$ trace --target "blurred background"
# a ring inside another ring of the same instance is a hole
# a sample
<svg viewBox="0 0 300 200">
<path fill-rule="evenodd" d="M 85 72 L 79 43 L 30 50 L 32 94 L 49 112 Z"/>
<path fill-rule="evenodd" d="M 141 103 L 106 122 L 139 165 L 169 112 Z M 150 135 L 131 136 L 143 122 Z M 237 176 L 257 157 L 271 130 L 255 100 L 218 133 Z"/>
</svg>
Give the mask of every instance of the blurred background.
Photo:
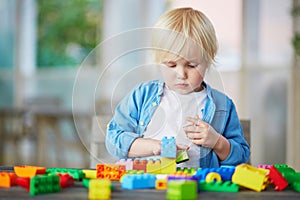
<svg viewBox="0 0 300 200">
<path fill-rule="evenodd" d="M 90 163 L 89 147 L 92 142 L 92 119 L 94 115 L 110 116 L 116 104 L 138 81 L 151 79 L 156 76 L 155 72 L 146 73 L 139 67 L 143 63 L 149 63 L 149 57 L 137 51 L 113 63 L 114 67 L 107 71 L 104 64 L 111 53 L 117 52 L 121 47 L 125 49 L 147 35 L 139 33 L 137 37 L 124 37 L 130 31 L 153 26 L 160 15 L 166 11 L 178 7 L 193 7 L 205 13 L 215 26 L 219 44 L 216 68 L 223 83 L 215 86 L 232 98 L 237 107 L 239 118 L 251 120 L 251 161 L 252 165 L 265 164 L 286 163 L 300 171 L 300 77 L 298 57 L 300 47 L 298 31 L 300 27 L 298 0 L 229 0 L 225 1 L 209 0 L 125 0 L 0 0 L 0 165 L 17 165 L 24 164 L 60 167 L 88 167 Z M 133 71 L 119 81 L 121 66 L 126 72 Z M 106 80 L 99 80 L 99 76 L 105 71 Z M 97 90 L 96 95 L 88 90 Z M 113 38 L 117 43 L 109 43 Z M 111 88 L 103 86 L 114 84 Z M 114 98 L 110 97 L 114 89 Z M 85 70 L 79 71 L 83 65 Z"/>
</svg>

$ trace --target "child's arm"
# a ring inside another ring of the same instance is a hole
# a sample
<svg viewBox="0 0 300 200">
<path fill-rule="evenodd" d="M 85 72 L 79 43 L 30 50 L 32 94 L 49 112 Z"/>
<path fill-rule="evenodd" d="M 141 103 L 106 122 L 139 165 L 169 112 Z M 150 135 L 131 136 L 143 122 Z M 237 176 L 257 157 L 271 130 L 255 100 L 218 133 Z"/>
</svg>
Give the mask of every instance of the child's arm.
<svg viewBox="0 0 300 200">
<path fill-rule="evenodd" d="M 137 138 L 132 144 L 130 148 L 128 153 L 128 157 L 142 157 L 156 155 L 160 155 L 161 151 L 161 142 L 162 141 L 149 138 Z"/>
<path fill-rule="evenodd" d="M 213 149 L 214 149 L 215 152 L 221 161 L 225 160 L 228 156 L 230 152 L 231 149 L 230 142 L 223 136 L 221 134 L 216 144 Z"/>
</svg>

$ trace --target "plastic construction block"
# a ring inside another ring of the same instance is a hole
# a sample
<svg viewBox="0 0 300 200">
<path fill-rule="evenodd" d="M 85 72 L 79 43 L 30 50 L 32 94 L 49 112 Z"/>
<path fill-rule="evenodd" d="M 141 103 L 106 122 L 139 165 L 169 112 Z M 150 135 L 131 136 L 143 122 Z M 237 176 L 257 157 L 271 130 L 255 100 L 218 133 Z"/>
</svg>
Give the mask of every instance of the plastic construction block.
<svg viewBox="0 0 300 200">
<path fill-rule="evenodd" d="M 28 193 L 30 190 L 30 178 L 28 177 L 24 178 L 20 177 L 17 177 L 16 181 L 18 186 L 20 186 L 26 189 Z"/>
<path fill-rule="evenodd" d="M 271 182 L 271 183 L 275 185 L 275 190 L 280 191 L 284 189 L 288 186 L 288 182 L 286 180 L 277 169 L 273 166 L 271 166 L 270 169 L 268 176 Z"/>
<path fill-rule="evenodd" d="M 183 172 L 188 175 L 194 175 L 197 171 L 198 170 L 201 168 L 185 168 L 187 167 L 183 168 L 177 167 L 176 171 L 179 172 Z"/>
<path fill-rule="evenodd" d="M 146 172 L 149 173 L 156 174 L 160 174 L 161 172 L 161 160 L 154 160 L 150 159 L 152 160 L 148 160 L 146 167 Z"/>
<path fill-rule="evenodd" d="M 261 164 L 257 166 L 257 168 L 270 169 L 270 167 L 273 165 L 269 165 Z"/>
<path fill-rule="evenodd" d="M 107 179 L 91 179 L 89 182 L 89 199 L 110 199 L 111 193 L 111 181 Z"/>
<path fill-rule="evenodd" d="M 293 190 L 296 192 L 300 192 L 300 182 L 293 182 L 295 183 L 291 183 L 293 184 L 291 185 Z"/>
<path fill-rule="evenodd" d="M 90 184 L 89 186 L 91 180 L 95 180 L 93 179 L 86 179 L 88 178 L 84 179 L 83 178 L 82 183 L 85 188 L 89 188 Z M 112 183 L 110 186 L 111 191 L 114 190 L 114 186 Z M 104 179 L 96 179 L 99 180 L 104 180 Z M 109 180 L 110 179 L 106 179 L 105 180 Z"/>
<path fill-rule="evenodd" d="M 200 181 L 200 190 L 203 191 L 223 192 L 238 192 L 239 190 L 239 186 L 236 184 L 229 181 L 221 182 L 223 181 L 211 182 L 207 183 L 206 181 Z"/>
<path fill-rule="evenodd" d="M 176 172 L 176 162 L 175 158 L 168 158 L 162 157 L 161 160 L 162 158 L 161 163 L 161 173 L 164 174 L 172 174 Z"/>
<path fill-rule="evenodd" d="M 198 181 L 198 180 L 191 176 L 185 175 L 168 175 L 167 178 L 168 181 L 181 180 L 185 180 Z"/>
<path fill-rule="evenodd" d="M 29 166 L 23 165 L 25 166 L 16 166 L 15 165 L 14 170 L 17 176 L 22 177 L 31 177 L 35 176 L 39 174 L 44 174 L 46 173 L 46 169 L 45 167 L 33 166 Z"/>
<path fill-rule="evenodd" d="M 207 174 L 205 180 L 207 183 L 212 182 L 217 182 L 222 181 L 220 174 L 219 174 L 215 172 L 211 172 Z"/>
<path fill-rule="evenodd" d="M 30 180 L 30 194 L 33 195 L 48 193 L 52 193 L 60 191 L 60 179 L 58 175 L 37 175 L 39 176 L 32 177 Z"/>
<path fill-rule="evenodd" d="M 73 177 L 75 181 L 81 181 L 85 176 L 83 172 L 83 170 L 79 169 L 60 168 L 47 168 L 46 173 L 49 174 L 58 174 L 56 173 L 66 174 L 66 173 Z"/>
<path fill-rule="evenodd" d="M 121 185 L 123 189 L 133 190 L 136 189 L 144 189 L 148 188 L 151 189 L 155 188 L 156 184 L 156 176 L 152 174 L 142 174 L 140 175 L 126 175 L 122 178 L 122 182 Z"/>
<path fill-rule="evenodd" d="M 15 173 L 7 172 L 0 172 L 0 187 L 8 188 L 17 184 L 17 175 L 16 177 Z"/>
<path fill-rule="evenodd" d="M 178 164 L 181 163 L 185 162 L 189 160 L 189 158 L 188 154 L 186 150 L 181 150 L 177 151 L 176 163 Z"/>
<path fill-rule="evenodd" d="M 97 172 L 97 178 L 105 178 L 111 180 L 120 180 L 120 179 L 126 172 L 126 167 L 125 165 L 107 164 L 97 164 L 96 168 Z"/>
<path fill-rule="evenodd" d="M 205 180 L 208 173 L 215 172 L 221 175 L 222 181 L 231 181 L 233 173 L 234 173 L 236 169 L 235 168 L 225 167 L 221 167 L 219 168 L 202 168 L 198 170 L 197 171 L 194 175 L 194 177 L 198 179 L 199 181 L 203 181 Z"/>
<path fill-rule="evenodd" d="M 175 137 L 171 137 L 169 138 L 165 136 L 165 138 L 164 136 L 161 142 L 161 155 L 162 157 L 171 158 L 176 158 L 176 144 Z"/>
<path fill-rule="evenodd" d="M 84 169 L 86 170 L 82 170 L 85 176 L 85 178 L 94 179 L 98 178 L 97 177 L 97 171 L 95 170 L 90 170 Z"/>
<path fill-rule="evenodd" d="M 237 166 L 235 171 L 232 177 L 232 182 L 249 189 L 259 192 L 265 189 L 268 183 L 268 178 L 267 173 L 268 175 L 269 170 L 264 169 L 255 167 L 247 164 L 242 164 Z"/>
<path fill-rule="evenodd" d="M 74 179 L 71 175 L 67 174 L 61 174 L 59 173 L 57 174 L 60 178 L 60 187 L 62 188 L 66 188 L 72 186 L 74 183 Z"/>
<path fill-rule="evenodd" d="M 145 173 L 144 170 L 130 170 L 126 171 L 126 174 L 144 174 Z"/>
<path fill-rule="evenodd" d="M 158 179 L 160 180 L 156 180 L 156 183 L 155 188 L 158 190 L 166 190 L 167 188 L 167 180 L 165 179 Z"/>
<path fill-rule="evenodd" d="M 147 162 L 149 162 L 145 159 L 140 159 L 142 160 L 138 159 L 135 159 L 133 162 L 133 170 L 143 170 L 145 173 L 147 170 Z"/>
<path fill-rule="evenodd" d="M 126 159 L 128 160 L 124 159 L 120 159 L 120 160 L 115 163 L 115 164 L 120 165 L 125 165 L 126 166 L 126 170 L 132 170 L 133 168 L 133 160 L 131 159 Z"/>
<path fill-rule="evenodd" d="M 284 178 L 288 181 L 289 184 L 292 184 L 296 182 L 300 182 L 300 172 L 296 172 L 293 174 L 289 173 L 287 174 L 283 174 Z"/>
<path fill-rule="evenodd" d="M 89 188 L 89 183 L 91 179 L 85 178 L 82 180 L 82 183 L 85 188 Z"/>
<path fill-rule="evenodd" d="M 196 181 L 172 181 L 168 182 L 168 189 L 166 193 L 166 199 L 170 199 L 174 200 L 179 199 L 197 199 L 198 194 L 197 183 Z"/>
</svg>

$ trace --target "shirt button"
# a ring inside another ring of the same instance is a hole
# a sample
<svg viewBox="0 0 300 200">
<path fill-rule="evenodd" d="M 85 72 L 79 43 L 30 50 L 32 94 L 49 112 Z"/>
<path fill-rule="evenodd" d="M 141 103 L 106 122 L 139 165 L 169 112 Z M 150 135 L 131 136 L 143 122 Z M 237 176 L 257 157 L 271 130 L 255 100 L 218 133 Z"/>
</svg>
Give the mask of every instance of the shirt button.
<svg viewBox="0 0 300 200">
<path fill-rule="evenodd" d="M 157 106 L 157 104 L 158 103 L 154 102 L 152 104 L 153 107 Z"/>
<path fill-rule="evenodd" d="M 141 120 L 140 125 L 143 126 L 144 124 L 143 120 L 142 122 Z"/>
</svg>

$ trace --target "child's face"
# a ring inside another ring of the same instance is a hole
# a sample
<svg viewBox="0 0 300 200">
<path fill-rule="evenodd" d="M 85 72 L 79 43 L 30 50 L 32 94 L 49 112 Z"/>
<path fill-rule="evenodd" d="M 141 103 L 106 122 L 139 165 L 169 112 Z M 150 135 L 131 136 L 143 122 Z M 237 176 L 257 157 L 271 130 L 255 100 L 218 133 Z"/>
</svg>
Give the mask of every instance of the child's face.
<svg viewBox="0 0 300 200">
<path fill-rule="evenodd" d="M 177 59 L 179 60 L 164 62 L 162 67 L 161 65 L 161 72 L 165 83 L 168 87 L 170 89 L 180 94 L 188 94 L 192 92 L 196 92 L 201 90 L 201 84 L 204 78 L 205 71 L 206 67 L 194 61 L 195 62 L 188 61 L 182 58 Z"/>
</svg>

